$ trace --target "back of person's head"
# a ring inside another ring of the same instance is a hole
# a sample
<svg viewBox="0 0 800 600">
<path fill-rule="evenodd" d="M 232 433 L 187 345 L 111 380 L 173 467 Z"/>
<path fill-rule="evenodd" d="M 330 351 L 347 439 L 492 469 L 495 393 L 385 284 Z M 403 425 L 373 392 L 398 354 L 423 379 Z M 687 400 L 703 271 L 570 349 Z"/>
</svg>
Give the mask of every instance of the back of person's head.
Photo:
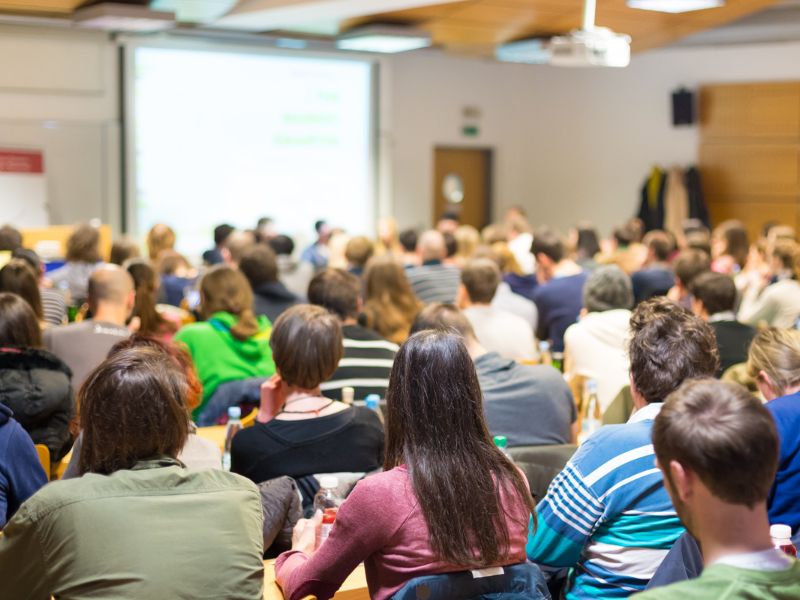
<svg viewBox="0 0 800 600">
<path fill-rule="evenodd" d="M 685 244 L 687 249 L 691 249 L 701 251 L 710 257 L 711 251 L 710 233 L 706 230 L 697 230 L 695 231 L 691 231 L 685 235 Z"/>
<path fill-rule="evenodd" d="M 25 348 L 40 348 L 42 344 L 41 329 L 36 315 L 30 305 L 21 297 L 13 293 L 1 292 L 0 297 L 0 347 Z"/>
<path fill-rule="evenodd" d="M 479 231 L 474 227 L 470 225 L 460 225 L 453 234 L 457 245 L 456 254 L 461 257 L 467 259 L 472 258 L 481 242 L 481 236 Z"/>
<path fill-rule="evenodd" d="M 12 226 L 5 223 L 0 229 L 0 251 L 7 251 L 12 252 L 22 247 L 23 241 L 21 232 Z"/>
<path fill-rule="evenodd" d="M 660 262 L 664 262 L 668 261 L 674 248 L 674 242 L 666 232 L 658 230 L 654 230 L 647 233 L 643 238 L 643 242 L 656 261 Z"/>
<path fill-rule="evenodd" d="M 374 246 L 371 240 L 364 236 L 357 236 L 350 239 L 347 243 L 345 249 L 345 257 L 350 265 L 359 268 L 363 268 L 374 253 Z"/>
<path fill-rule="evenodd" d="M 630 320 L 631 336 L 628 348 L 632 384 L 646 403 L 661 402 L 685 380 L 693 378 L 714 376 L 719 367 L 719 355 L 714 332 L 707 323 L 686 309 L 664 297 L 655 297 L 639 304 L 634 311 Z"/>
<path fill-rule="evenodd" d="M 99 249 L 100 238 L 99 231 L 94 226 L 87 224 L 79 224 L 72 232 L 68 238 L 66 244 L 66 259 L 68 262 L 91 263 L 96 263 L 101 261 L 100 248 Z"/>
<path fill-rule="evenodd" d="M 641 219 L 635 217 L 628 220 L 625 224 L 626 229 L 629 231 L 632 238 L 632 243 L 642 243 L 645 233 L 645 225 Z"/>
<path fill-rule="evenodd" d="M 158 261 L 156 261 L 158 273 L 161 275 L 175 275 L 184 270 L 190 269 L 189 261 L 181 254 L 173 250 L 165 250 L 160 253 Z"/>
<path fill-rule="evenodd" d="M 266 283 L 271 283 L 278 280 L 278 269 L 276 256 L 273 250 L 268 246 L 264 244 L 256 244 L 244 250 L 239 262 L 239 269 L 245 276 L 253 288 L 255 288 Z"/>
<path fill-rule="evenodd" d="M 579 223 L 576 227 L 577 238 L 575 251 L 578 258 L 584 260 L 592 259 L 596 255 L 601 252 L 599 240 L 599 236 L 595 227 L 590 223 Z"/>
<path fill-rule="evenodd" d="M 401 347 L 395 359 L 387 393 L 387 430 L 385 470 L 407 465 L 415 495 L 428 527 L 430 544 L 436 559 L 457 566 L 496 564 L 508 558 L 510 535 L 506 524 L 507 508 L 502 506 L 498 490 L 505 492 L 505 497 L 533 511 L 533 502 L 527 484 L 514 466 L 493 444 L 484 419 L 482 394 L 473 362 L 460 336 L 446 331 L 425 330 L 414 334 Z M 524 529 L 526 523 L 517 523 L 518 528 Z"/>
<path fill-rule="evenodd" d="M 238 265 L 242 257 L 246 251 L 255 245 L 255 237 L 252 232 L 238 230 L 229 234 L 226 239 L 224 246 L 228 254 L 231 263 Z"/>
<path fill-rule="evenodd" d="M 128 261 L 140 257 L 140 251 L 138 243 L 132 237 L 125 235 L 115 240 L 111 246 L 109 262 L 120 266 L 124 265 Z"/>
<path fill-rule="evenodd" d="M 148 232 L 146 239 L 146 243 L 149 259 L 154 262 L 159 260 L 161 252 L 167 250 L 173 250 L 176 242 L 176 234 L 167 224 L 154 224 Z"/>
<path fill-rule="evenodd" d="M 29 304 L 40 321 L 44 318 L 41 295 L 38 285 L 38 272 L 34 271 L 26 260 L 14 258 L 0 269 L 0 292 L 7 292 L 17 294 Z"/>
<path fill-rule="evenodd" d="M 543 255 L 548 258 L 554 263 L 558 263 L 564 259 L 565 255 L 565 250 L 563 241 L 560 235 L 554 230 L 546 227 L 543 227 L 536 230 L 531 249 L 531 253 L 535 256 Z"/>
<path fill-rule="evenodd" d="M 358 277 L 341 269 L 328 268 L 317 273 L 310 281 L 307 294 L 309 303 L 325 308 L 343 321 L 358 316 L 360 292 L 361 285 Z"/>
<path fill-rule="evenodd" d="M 738 384 L 703 378 L 686 382 L 668 396 L 654 423 L 652 435 L 656 455 L 674 499 L 678 493 L 673 470 L 675 463 L 696 476 L 714 497 L 728 504 L 752 507 L 766 502 L 773 484 L 778 463 L 779 443 L 775 425 L 769 411 L 747 390 Z M 682 501 L 677 500 L 674 505 L 690 531 L 695 529 L 690 515 L 681 514 Z"/>
<path fill-rule="evenodd" d="M 475 304 L 490 304 L 496 292 L 498 286 L 501 280 L 501 274 L 497 265 L 493 260 L 486 258 L 482 258 L 473 260 L 466 264 L 461 273 L 461 281 L 471 302 Z"/>
<path fill-rule="evenodd" d="M 427 230 L 420 235 L 418 241 L 417 250 L 423 262 L 427 261 L 444 260 L 447 255 L 447 251 L 445 239 L 441 232 L 434 230 Z"/>
<path fill-rule="evenodd" d="M 530 225 L 525 217 L 524 212 L 518 211 L 520 214 L 513 214 L 507 218 L 505 223 L 509 231 L 516 234 L 526 233 L 530 231 Z"/>
<path fill-rule="evenodd" d="M 773 390 L 775 397 L 785 395 L 790 390 L 800 385 L 800 331 L 789 329 L 768 328 L 759 332 L 751 343 L 748 355 L 747 368 L 749 376 L 758 382 L 767 383 Z"/>
<path fill-rule="evenodd" d="M 135 292 L 135 301 L 132 316 L 140 319 L 139 333 L 143 335 L 156 335 L 164 332 L 165 327 L 173 332 L 178 328 L 163 317 L 156 308 L 157 301 L 158 281 L 157 275 L 152 266 L 142 260 L 135 260 L 128 263 L 126 269 L 133 281 Z"/>
<path fill-rule="evenodd" d="M 110 358 L 121 351 L 141 347 L 151 348 L 163 353 L 166 359 L 174 361 L 186 378 L 187 387 L 186 406 L 190 412 L 199 406 L 201 402 L 203 389 L 190 354 L 180 345 L 163 341 L 161 339 L 144 334 L 140 331 L 122 339 L 113 346 L 108 355 Z"/>
<path fill-rule="evenodd" d="M 291 237 L 281 234 L 268 239 L 268 243 L 275 253 L 279 256 L 290 256 L 293 254 L 295 246 L 294 242 Z"/>
<path fill-rule="evenodd" d="M 416 229 L 407 229 L 399 233 L 399 241 L 405 252 L 411 253 L 416 251 L 418 240 L 418 235 Z"/>
<path fill-rule="evenodd" d="M 512 273 L 516 275 L 523 275 L 523 271 L 516 257 L 505 241 L 497 242 L 491 245 L 491 249 L 490 256 L 497 264 L 502 273 Z"/>
<path fill-rule="evenodd" d="M 114 306 L 123 306 L 129 303 L 134 287 L 133 279 L 127 271 L 116 265 L 102 265 L 93 271 L 88 282 L 88 302 L 92 312 L 97 312 L 97 308 L 102 304 Z"/>
<path fill-rule="evenodd" d="M 314 224 L 314 228 L 317 234 L 321 234 L 324 228 L 326 228 L 327 224 L 325 220 L 317 220 Z"/>
<path fill-rule="evenodd" d="M 456 239 L 453 233 L 446 231 L 442 233 L 444 239 L 445 249 L 445 258 L 451 258 L 455 256 L 458 248 Z"/>
<path fill-rule="evenodd" d="M 247 340 L 258 332 L 258 323 L 253 311 L 253 294 L 251 286 L 245 276 L 239 271 L 225 265 L 219 265 L 210 269 L 202 278 L 200 282 L 201 306 L 201 314 L 204 319 L 210 319 L 216 312 L 227 312 L 237 317 L 237 322 L 230 330 L 233 337 L 241 341 Z"/>
<path fill-rule="evenodd" d="M 139 461 L 162 456 L 176 458 L 188 440 L 190 420 L 186 402 L 188 390 L 186 376 L 174 361 L 165 359 L 165 353 L 154 348 L 135 347 L 122 350 L 113 354 L 90 374 L 78 392 L 79 420 L 84 435 L 78 464 L 82 473 L 110 474 L 119 470 L 132 468 Z"/>
<path fill-rule="evenodd" d="M 283 312 L 276 321 L 270 339 L 270 343 L 277 372 L 287 385 L 310 391 L 329 379 L 335 371 L 343 355 L 343 339 L 341 325 L 337 317 L 321 306 L 305 305 L 296 305 Z"/>
<path fill-rule="evenodd" d="M 588 312 L 602 312 L 617 309 L 630 309 L 633 304 L 633 295 L 631 279 L 619 267 L 612 265 L 598 267 L 588 278 L 583 288 L 583 298 L 584 306 Z"/>
<path fill-rule="evenodd" d="M 729 276 L 711 272 L 706 272 L 695 277 L 690 287 L 690 291 L 694 298 L 702 303 L 703 307 L 709 316 L 726 311 L 733 311 L 736 303 L 737 291 L 733 279 Z"/>
<path fill-rule="evenodd" d="M 612 236 L 618 247 L 625 248 L 634 242 L 634 232 L 626 225 L 624 225 L 613 229 Z"/>
<path fill-rule="evenodd" d="M 692 249 L 688 249 L 679 253 L 674 263 L 674 268 L 675 276 L 685 288 L 689 289 L 695 277 L 710 270 L 711 264 L 710 256 L 706 253 L 700 250 Z"/>
<path fill-rule="evenodd" d="M 791 272 L 795 278 L 797 278 L 798 266 L 798 260 L 800 252 L 800 246 L 794 241 L 787 239 L 779 239 L 773 244 L 771 253 L 773 258 L 777 261 L 781 269 Z"/>
<path fill-rule="evenodd" d="M 33 250 L 24 248 L 18 248 L 12 252 L 12 258 L 22 260 L 26 262 L 36 275 L 38 279 L 43 272 L 43 265 L 41 260 L 37 253 Z"/>
<path fill-rule="evenodd" d="M 719 255 L 728 255 L 732 257 L 741 268 L 745 265 L 749 250 L 749 238 L 747 230 L 743 223 L 737 220 L 728 220 L 723 222 L 714 229 L 712 233 L 712 247 L 719 247 Z"/>
<path fill-rule="evenodd" d="M 507 225 L 500 223 L 493 223 L 483 228 L 481 232 L 481 237 L 484 244 L 492 246 L 497 243 L 508 243 L 509 239 Z"/>
<path fill-rule="evenodd" d="M 424 330 L 440 330 L 455 333 L 467 342 L 477 340 L 473 327 L 467 318 L 455 305 L 446 303 L 431 303 L 423 308 L 414 320 L 410 331 L 411 335 Z"/>
<path fill-rule="evenodd" d="M 227 239 L 230 234 L 234 231 L 234 227 L 228 224 L 220 224 L 214 228 L 213 232 L 213 236 L 215 245 L 219 247 L 223 245 Z"/>
<path fill-rule="evenodd" d="M 388 256 L 372 258 L 367 265 L 364 276 L 366 299 L 379 301 L 404 302 L 415 298 L 404 269 L 397 261 Z"/>
</svg>

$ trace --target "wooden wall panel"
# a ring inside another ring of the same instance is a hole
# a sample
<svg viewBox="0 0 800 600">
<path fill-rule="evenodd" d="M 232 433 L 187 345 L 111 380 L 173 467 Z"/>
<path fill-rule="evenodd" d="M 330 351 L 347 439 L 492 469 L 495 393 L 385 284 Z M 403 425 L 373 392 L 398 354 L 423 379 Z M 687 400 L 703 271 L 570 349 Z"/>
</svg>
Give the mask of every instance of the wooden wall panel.
<svg viewBox="0 0 800 600">
<path fill-rule="evenodd" d="M 800 211 L 796 202 L 776 202 L 762 198 L 755 202 L 743 201 L 739 202 L 728 199 L 707 198 L 707 203 L 712 223 L 717 224 L 728 219 L 737 219 L 746 224 L 751 239 L 755 241 L 761 234 L 761 229 L 764 223 L 774 221 L 793 226 L 800 232 Z"/>
<path fill-rule="evenodd" d="M 750 194 L 781 195 L 795 197 L 800 194 L 800 145 L 788 143 L 781 144 L 747 143 L 735 139 L 721 143 L 703 143 L 700 149 L 700 162 L 703 166 L 704 183 L 711 192 L 723 196 L 733 194 Z"/>
<path fill-rule="evenodd" d="M 700 130 L 705 141 L 712 138 L 783 138 L 796 140 L 800 139 L 800 83 L 775 83 L 707 86 L 700 90 Z"/>
</svg>

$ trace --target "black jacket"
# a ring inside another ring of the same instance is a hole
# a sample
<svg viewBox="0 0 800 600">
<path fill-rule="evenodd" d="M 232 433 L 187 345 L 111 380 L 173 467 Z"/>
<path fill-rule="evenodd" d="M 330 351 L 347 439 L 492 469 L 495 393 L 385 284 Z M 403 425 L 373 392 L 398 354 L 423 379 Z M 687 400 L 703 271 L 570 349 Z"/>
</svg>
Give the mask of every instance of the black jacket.
<svg viewBox="0 0 800 600">
<path fill-rule="evenodd" d="M 44 350 L 3 348 L 0 352 L 0 401 L 12 410 L 15 418 L 29 434 L 35 444 L 45 444 L 50 451 L 51 462 L 57 462 L 70 450 L 72 440 L 69 430 L 69 423 L 74 411 L 74 399 L 70 381 L 72 374 L 68 366 L 54 355 Z"/>
<path fill-rule="evenodd" d="M 293 305 L 300 303 L 300 299 L 290 291 L 279 281 L 263 283 L 254 287 L 254 312 L 257 316 L 264 315 L 273 323 L 282 312 Z"/>
</svg>

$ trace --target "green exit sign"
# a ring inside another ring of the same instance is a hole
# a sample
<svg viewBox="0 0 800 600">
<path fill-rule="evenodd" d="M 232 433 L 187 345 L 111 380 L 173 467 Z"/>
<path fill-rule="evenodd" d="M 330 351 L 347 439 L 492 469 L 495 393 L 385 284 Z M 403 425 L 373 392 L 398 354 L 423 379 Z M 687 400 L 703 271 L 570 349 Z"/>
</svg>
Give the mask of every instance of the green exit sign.
<svg viewBox="0 0 800 600">
<path fill-rule="evenodd" d="M 471 126 L 462 126 L 462 134 L 466 137 L 477 137 L 479 134 L 479 128 L 476 126 L 469 125 Z"/>
</svg>

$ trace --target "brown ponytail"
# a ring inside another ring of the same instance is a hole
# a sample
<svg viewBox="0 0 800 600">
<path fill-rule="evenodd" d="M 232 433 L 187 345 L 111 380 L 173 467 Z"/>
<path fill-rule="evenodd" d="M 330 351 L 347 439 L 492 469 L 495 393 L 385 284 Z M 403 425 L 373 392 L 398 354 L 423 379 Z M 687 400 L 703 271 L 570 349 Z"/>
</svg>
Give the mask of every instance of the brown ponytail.
<svg viewBox="0 0 800 600">
<path fill-rule="evenodd" d="M 166 332 L 173 333 L 177 330 L 177 325 L 167 320 L 157 311 L 156 304 L 157 281 L 155 271 L 147 263 L 137 261 L 126 267 L 134 282 L 136 291 L 134 308 L 132 316 L 140 318 L 139 333 L 143 335 L 159 335 Z"/>
<path fill-rule="evenodd" d="M 238 322 L 229 330 L 236 339 L 243 341 L 255 335 L 258 331 L 258 323 L 253 310 L 253 294 L 249 283 L 242 273 L 227 266 L 219 266 L 211 269 L 203 276 L 200 285 L 202 299 L 201 312 L 204 319 L 208 319 L 216 312 L 227 312 L 236 316 Z"/>
</svg>

